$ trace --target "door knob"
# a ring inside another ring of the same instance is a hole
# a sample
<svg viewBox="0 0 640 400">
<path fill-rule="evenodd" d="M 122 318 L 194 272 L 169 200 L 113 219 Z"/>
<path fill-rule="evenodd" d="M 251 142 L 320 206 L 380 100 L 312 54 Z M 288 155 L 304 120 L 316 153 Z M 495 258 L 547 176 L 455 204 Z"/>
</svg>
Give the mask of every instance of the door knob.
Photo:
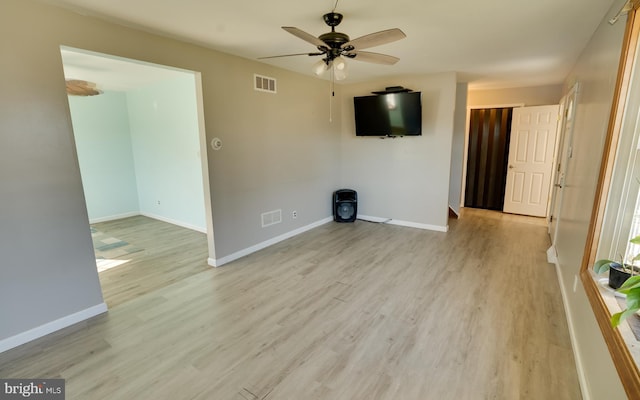
<svg viewBox="0 0 640 400">
<path fill-rule="evenodd" d="M 509 165 L 508 167 L 509 169 L 513 169 L 515 167 L 513 165 Z"/>
<path fill-rule="evenodd" d="M 555 187 L 561 188 L 564 187 L 560 184 L 556 184 L 558 183 L 554 184 Z"/>
</svg>

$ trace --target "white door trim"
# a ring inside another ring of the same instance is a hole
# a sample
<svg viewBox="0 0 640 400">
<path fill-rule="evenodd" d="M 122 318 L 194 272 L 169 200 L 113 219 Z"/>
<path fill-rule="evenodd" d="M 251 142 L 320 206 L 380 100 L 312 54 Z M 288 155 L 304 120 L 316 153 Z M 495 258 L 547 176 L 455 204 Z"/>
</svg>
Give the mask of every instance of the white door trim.
<svg viewBox="0 0 640 400">
<path fill-rule="evenodd" d="M 580 85 L 577 81 L 563 98 L 565 105 L 562 114 L 558 134 L 558 145 L 554 160 L 554 173 L 566 171 L 567 166 L 570 156 L 565 152 L 569 152 L 573 138 L 574 124 L 576 104 L 580 90 Z M 553 177 L 553 183 L 561 186 L 552 188 L 552 195 L 550 203 L 549 216 L 549 227 L 548 229 L 552 246 L 555 247 L 556 236 L 558 232 L 559 221 L 555 211 L 559 211 L 562 205 L 564 180 L 562 174 Z M 573 104 L 569 110 L 567 104 L 573 96 Z M 567 131 L 567 122 L 571 120 L 571 124 Z M 560 171 L 558 171 L 559 163 L 561 163 L 560 167 Z M 555 218 L 551 222 L 551 216 Z"/>
</svg>

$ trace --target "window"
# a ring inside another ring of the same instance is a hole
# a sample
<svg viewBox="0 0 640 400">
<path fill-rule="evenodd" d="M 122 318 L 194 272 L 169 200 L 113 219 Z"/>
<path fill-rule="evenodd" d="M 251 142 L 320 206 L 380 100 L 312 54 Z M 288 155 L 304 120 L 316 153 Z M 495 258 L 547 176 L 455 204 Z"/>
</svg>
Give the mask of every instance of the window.
<svg viewBox="0 0 640 400">
<path fill-rule="evenodd" d="M 596 258 L 619 253 L 625 254 L 628 250 L 627 243 L 630 236 L 638 229 L 637 212 L 640 208 L 638 200 L 640 189 L 640 173 L 638 151 L 640 96 L 640 68 L 634 74 L 640 33 L 640 15 L 636 12 L 640 6 L 640 0 L 633 0 L 628 4 L 633 8 L 628 12 L 627 25 L 611 114 L 608 126 L 593 212 L 580 274 L 586 292 L 626 392 L 630 396 L 636 396 L 640 391 L 640 356 L 632 353 L 640 352 L 640 346 L 636 345 L 635 337 L 629 336 L 629 329 L 613 329 L 609 323 L 612 308 L 616 307 L 612 300 L 602 293 L 602 289 L 593 276 L 591 268 Z M 637 350 L 630 351 L 630 345 Z"/>
</svg>

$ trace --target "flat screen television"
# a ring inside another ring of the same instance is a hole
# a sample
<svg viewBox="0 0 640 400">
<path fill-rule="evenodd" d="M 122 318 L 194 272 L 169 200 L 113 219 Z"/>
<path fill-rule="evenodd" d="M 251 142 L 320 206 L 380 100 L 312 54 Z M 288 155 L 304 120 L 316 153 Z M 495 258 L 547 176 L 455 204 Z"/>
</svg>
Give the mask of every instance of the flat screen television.
<svg viewBox="0 0 640 400">
<path fill-rule="evenodd" d="M 394 92 L 368 96 L 354 97 L 354 108 L 356 132 L 356 136 L 418 136 L 422 134 L 422 117 L 421 92 Z"/>
</svg>

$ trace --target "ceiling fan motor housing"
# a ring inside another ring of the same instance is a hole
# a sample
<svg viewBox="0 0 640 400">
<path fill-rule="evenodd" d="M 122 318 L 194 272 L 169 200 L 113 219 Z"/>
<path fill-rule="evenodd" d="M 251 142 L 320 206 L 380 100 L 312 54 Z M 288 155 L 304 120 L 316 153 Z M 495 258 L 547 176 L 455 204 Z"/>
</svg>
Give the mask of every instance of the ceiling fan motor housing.
<svg viewBox="0 0 640 400">
<path fill-rule="evenodd" d="M 350 41 L 349 36 L 343 33 L 335 31 L 335 26 L 339 25 L 343 18 L 343 14 L 332 12 L 324 15 L 323 19 L 327 25 L 331 27 L 331 32 L 320 35 L 318 38 L 329 46 L 329 51 L 327 51 L 327 63 L 332 60 L 341 55 L 344 50 L 342 46 Z M 319 50 L 324 51 L 325 49 L 318 47 Z"/>
<path fill-rule="evenodd" d="M 319 36 L 320 41 L 321 40 L 330 46 L 330 48 L 340 48 L 344 44 L 350 41 L 349 36 L 343 33 L 337 32 L 329 32 Z"/>
<path fill-rule="evenodd" d="M 343 18 L 343 15 L 339 13 L 332 12 L 324 15 L 323 14 L 323 19 L 325 23 L 329 26 L 334 27 L 340 24 Z"/>
</svg>

